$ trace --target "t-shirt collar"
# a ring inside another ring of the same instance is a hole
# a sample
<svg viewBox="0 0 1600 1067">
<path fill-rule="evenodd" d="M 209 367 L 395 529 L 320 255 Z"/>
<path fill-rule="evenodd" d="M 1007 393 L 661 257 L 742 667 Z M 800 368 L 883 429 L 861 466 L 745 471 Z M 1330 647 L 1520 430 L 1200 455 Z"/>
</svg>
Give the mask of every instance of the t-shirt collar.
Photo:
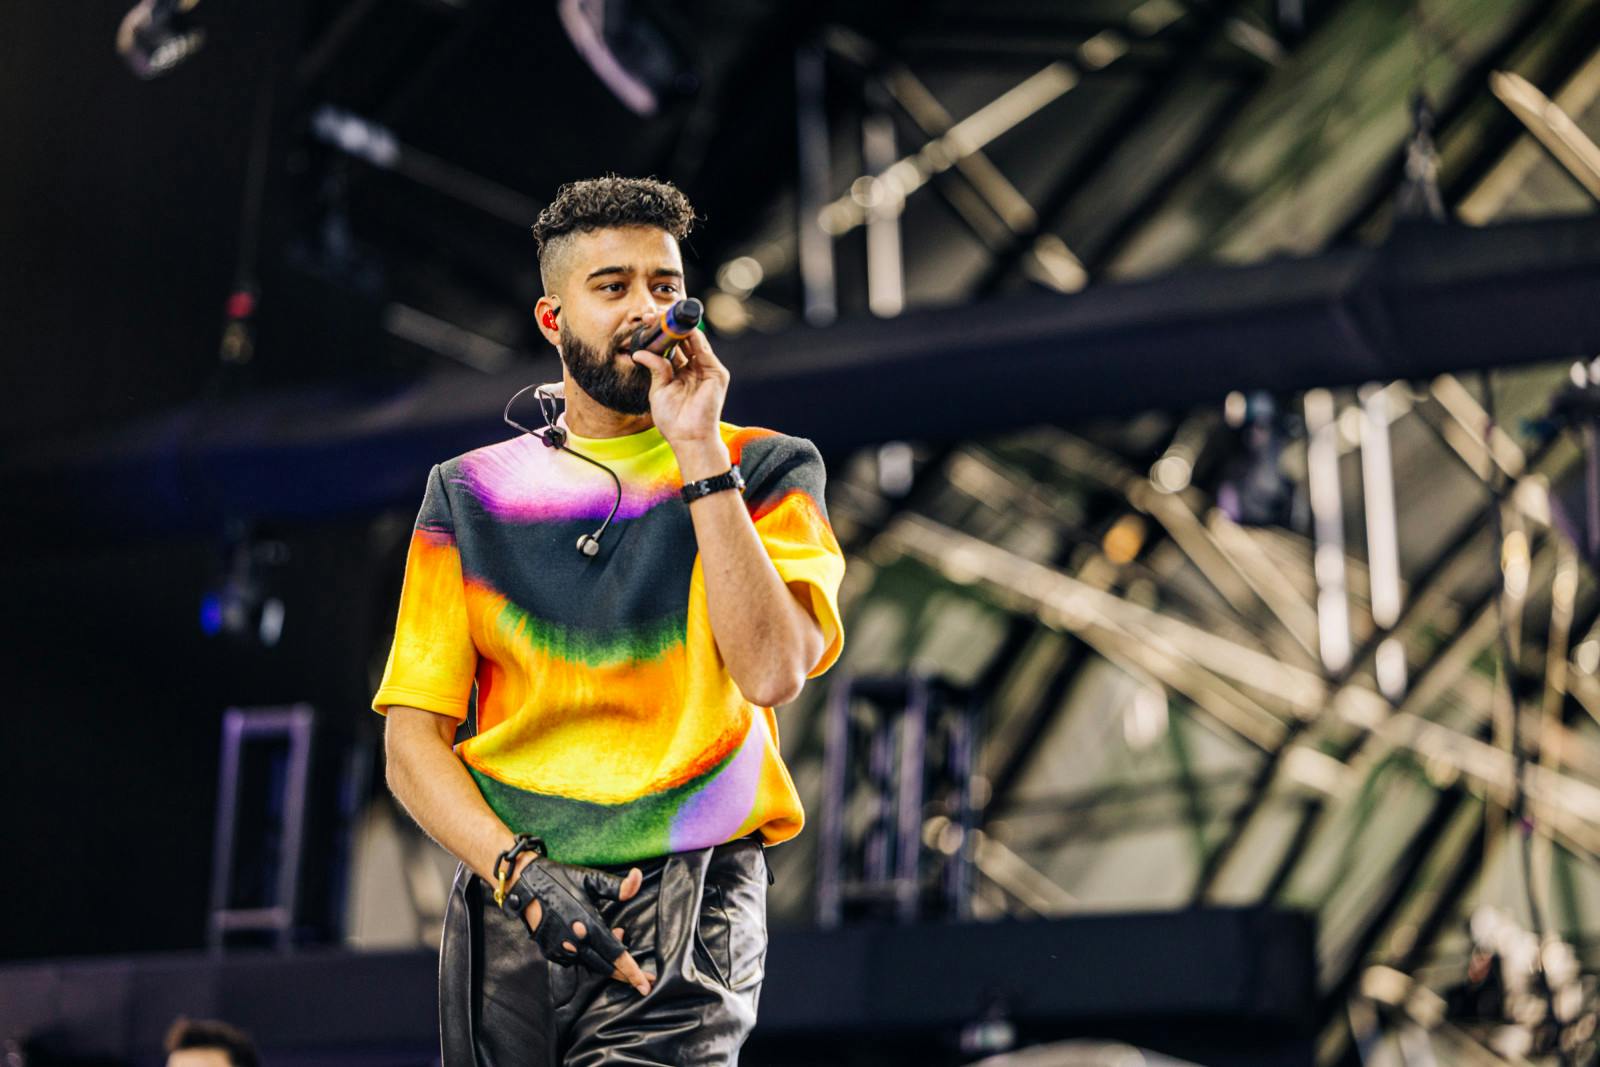
<svg viewBox="0 0 1600 1067">
<path fill-rule="evenodd" d="M 589 457 L 602 460 L 610 459 L 615 460 L 641 455 L 666 444 L 665 440 L 658 428 L 653 425 L 645 430 L 628 435 L 599 438 L 582 436 L 572 432 L 567 427 L 566 416 L 564 412 L 557 418 L 557 425 L 567 430 L 567 443 L 578 451 Z"/>
</svg>

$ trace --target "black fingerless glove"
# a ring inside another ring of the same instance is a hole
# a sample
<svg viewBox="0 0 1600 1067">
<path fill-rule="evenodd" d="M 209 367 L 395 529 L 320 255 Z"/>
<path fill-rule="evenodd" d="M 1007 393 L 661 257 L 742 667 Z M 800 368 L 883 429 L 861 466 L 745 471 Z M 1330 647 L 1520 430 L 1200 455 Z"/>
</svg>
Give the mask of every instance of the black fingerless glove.
<svg viewBox="0 0 1600 1067">
<path fill-rule="evenodd" d="M 576 962 L 601 975 L 611 976 L 617 961 L 626 951 L 591 904 L 591 897 L 619 901 L 623 877 L 588 867 L 566 864 L 546 858 L 541 842 L 533 838 L 535 858 L 515 881 L 509 885 L 499 904 L 503 911 L 527 925 L 524 911 L 535 899 L 541 904 L 541 920 L 537 928 L 529 928 L 530 939 L 536 941 L 548 959 L 566 965 Z M 581 939 L 572 929 L 574 921 L 584 923 L 587 934 Z M 563 940 L 577 946 L 576 954 L 563 948 Z M 508 866 L 516 860 L 513 853 L 505 862 Z"/>
</svg>

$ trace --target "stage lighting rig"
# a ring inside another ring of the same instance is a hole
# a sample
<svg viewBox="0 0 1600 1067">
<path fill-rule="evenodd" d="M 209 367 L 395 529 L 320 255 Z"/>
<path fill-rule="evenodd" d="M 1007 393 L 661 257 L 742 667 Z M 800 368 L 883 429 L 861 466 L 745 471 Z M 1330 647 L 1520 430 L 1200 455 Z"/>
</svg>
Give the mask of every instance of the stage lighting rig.
<svg viewBox="0 0 1600 1067">
<path fill-rule="evenodd" d="M 1430 220 L 1436 222 L 1448 221 L 1448 215 L 1438 183 L 1440 161 L 1434 138 L 1437 115 L 1425 94 L 1418 92 L 1411 99 L 1412 129 L 1405 148 L 1404 180 L 1396 198 L 1396 212 L 1400 218 Z"/>
<path fill-rule="evenodd" d="M 1576 486 L 1558 485 L 1552 502 L 1556 521 L 1592 566 L 1600 566 L 1600 359 L 1575 362 L 1570 369 L 1571 385 L 1554 395 L 1545 418 L 1539 420 L 1539 430 L 1548 435 L 1566 428 L 1575 434 L 1583 452 L 1582 475 Z"/>
<path fill-rule="evenodd" d="M 1597 1001 L 1597 978 L 1583 972 L 1576 948 L 1559 937 L 1547 933 L 1543 937 L 1527 929 L 1515 915 L 1487 904 L 1474 910 L 1469 924 L 1472 946 L 1463 982 L 1444 991 L 1447 1019 L 1484 1036 L 1486 1044 L 1509 1059 L 1539 1057 L 1544 1063 L 1553 1059 L 1564 1067 L 1595 1064 L 1597 1057 L 1596 1034 L 1600 1005 Z"/>
<path fill-rule="evenodd" d="M 651 18 L 648 6 L 631 0 L 560 0 L 558 12 L 563 27 L 586 62 L 616 98 L 637 115 L 646 118 L 659 112 L 665 97 L 692 95 L 700 84 L 666 20 Z"/>
<path fill-rule="evenodd" d="M 1279 408 L 1273 395 L 1257 390 L 1248 396 L 1233 393 L 1225 411 L 1229 425 L 1237 432 L 1241 449 L 1225 466 L 1217 492 L 1217 504 L 1234 522 L 1246 526 L 1280 526 L 1302 530 L 1306 525 L 1306 503 L 1295 480 L 1285 468 L 1285 453 L 1291 440 L 1305 434 L 1302 420 Z"/>
<path fill-rule="evenodd" d="M 266 648 L 274 648 L 281 638 L 286 614 L 284 600 L 273 591 L 278 576 L 289 561 L 290 553 L 287 543 L 258 535 L 248 523 L 234 521 L 229 523 L 221 558 L 221 566 L 211 587 L 203 594 L 200 609 L 200 627 L 208 637 L 222 637 Z"/>
<path fill-rule="evenodd" d="M 165 73 L 197 51 L 204 41 L 204 31 L 191 25 L 188 15 L 200 0 L 140 0 L 121 21 L 116 38 L 117 51 L 137 76 L 148 80 Z"/>
</svg>

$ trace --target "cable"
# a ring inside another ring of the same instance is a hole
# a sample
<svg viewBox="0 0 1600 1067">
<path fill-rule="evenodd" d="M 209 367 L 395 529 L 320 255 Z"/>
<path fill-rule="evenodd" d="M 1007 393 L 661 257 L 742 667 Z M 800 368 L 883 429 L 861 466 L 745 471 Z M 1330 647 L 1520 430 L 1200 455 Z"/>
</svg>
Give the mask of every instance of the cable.
<svg viewBox="0 0 1600 1067">
<path fill-rule="evenodd" d="M 615 497 L 607 517 L 595 531 L 580 536 L 575 546 L 584 557 L 593 558 L 599 554 L 601 536 L 605 533 L 620 507 L 622 496 L 622 489 L 618 475 L 606 465 L 567 446 L 568 431 L 556 424 L 558 414 L 556 405 L 559 385 L 535 384 L 519 389 L 508 401 L 503 413 L 503 419 L 508 425 L 538 439 L 548 447 L 565 452 L 604 471 L 614 481 Z M 511 417 L 511 409 L 517 399 L 530 390 L 535 390 L 546 425 L 545 430 L 532 430 L 522 425 Z"/>
</svg>

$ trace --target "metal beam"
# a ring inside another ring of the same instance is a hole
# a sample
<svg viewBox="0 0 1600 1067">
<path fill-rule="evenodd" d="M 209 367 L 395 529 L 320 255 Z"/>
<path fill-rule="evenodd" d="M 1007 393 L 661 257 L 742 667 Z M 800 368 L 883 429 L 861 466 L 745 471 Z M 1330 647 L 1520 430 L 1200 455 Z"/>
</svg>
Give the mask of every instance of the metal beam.
<svg viewBox="0 0 1600 1067">
<path fill-rule="evenodd" d="M 978 583 L 999 593 L 1002 604 L 1032 604 L 1044 620 L 1097 644 L 1106 636 L 1137 641 L 1136 665 L 1144 669 L 1163 656 L 1179 658 L 1195 671 L 1237 681 L 1272 693 L 1274 702 L 1299 719 L 1310 721 L 1329 713 L 1390 746 L 1420 753 L 1479 785 L 1490 797 L 1508 798 L 1519 779 L 1538 821 L 1589 855 L 1600 855 L 1600 788 L 1550 768 L 1527 765 L 1494 746 L 1427 719 L 1405 706 L 1393 712 L 1379 694 L 1350 684 L 1332 692 L 1320 677 L 1284 664 L 1187 623 L 1098 590 L 1050 568 L 927 519 L 904 515 L 888 534 L 902 552 L 965 584 Z M 1417 685 L 1407 702 L 1420 710 L 1425 686 Z"/>
<path fill-rule="evenodd" d="M 1133 127 L 1158 108 L 1196 67 L 1200 67 L 1227 23 L 1230 12 L 1227 5 L 1208 5 L 1196 15 L 1199 23 L 1184 43 L 1176 47 L 1160 72 L 1147 78 L 1138 91 L 1104 122 L 1077 159 L 1053 185 L 1039 206 L 1033 226 L 1017 234 L 1008 246 L 1000 251 L 971 291 L 979 298 L 993 295 L 1018 266 L 1041 234 L 1048 232 L 1075 197 L 1095 178 L 1128 138 Z"/>
<path fill-rule="evenodd" d="M 1523 44 L 1532 37 L 1560 5 L 1561 0 L 1540 0 L 1527 7 L 1501 40 L 1457 79 L 1449 98 L 1437 111 L 1435 120 L 1436 140 L 1440 142 L 1473 104 L 1488 93 L 1488 77 L 1493 71 L 1505 65 Z M 1396 191 L 1405 180 L 1406 143 L 1402 142 L 1393 151 L 1389 160 L 1375 175 L 1367 194 L 1329 239 L 1335 243 L 1352 240 L 1375 217 L 1386 211 Z M 1457 187 L 1461 180 L 1478 172 L 1475 162 L 1460 176 L 1450 175 L 1444 183 L 1447 202 L 1453 204 L 1459 193 Z M 1514 140 L 1506 126 L 1499 137 L 1485 138 L 1485 149 L 1498 155 Z M 1557 79 L 1562 78 L 1588 51 L 1572 48 L 1575 55 L 1558 65 Z"/>
<path fill-rule="evenodd" d="M 1455 683 L 1454 678 L 1483 649 L 1493 642 L 1497 587 L 1484 595 L 1471 613 L 1477 621 L 1461 628 L 1450 642 L 1425 666 L 1415 688 L 1400 708 L 1422 708 Z M 1510 439 L 1495 442 L 1494 461 L 1490 462 L 1488 449 L 1469 438 L 1447 441 L 1477 473 L 1501 487 L 1490 506 L 1500 506 L 1499 500 L 1516 498 L 1515 486 L 1505 487 L 1500 479 L 1507 476 L 1520 476 L 1541 466 L 1554 449 L 1549 443 L 1532 458 L 1526 458 Z M 1285 885 L 1297 860 L 1299 847 L 1310 837 L 1323 805 L 1310 801 L 1262 899 L 1271 899 Z M 1429 570 L 1429 576 L 1415 585 L 1414 604 L 1425 601 L 1434 579 L 1448 568 L 1478 536 L 1484 525 L 1483 520 L 1470 520 Z M 1452 415 L 1466 423 L 1483 425 L 1486 417 L 1470 396 L 1458 395 L 1445 388 L 1442 398 L 1455 408 Z M 1357 758 L 1374 735 L 1363 733 L 1339 755 L 1346 763 Z M 1550 727 L 1550 742 L 1565 745 L 1568 733 L 1557 723 Z M 1519 732 L 1527 736 L 1530 745 L 1544 739 L 1537 726 L 1526 724 Z M 1559 537 L 1554 550 L 1558 557 L 1571 550 Z M 1483 456 L 1472 455 L 1469 445 L 1477 443 Z M 1245 828 L 1236 826 L 1234 839 L 1242 837 Z M 1442 668 L 1449 667 L 1449 675 L 1441 680 Z M 1564 645 L 1556 654 L 1565 657 Z M 1270 785 L 1270 775 L 1260 786 Z"/>
<path fill-rule="evenodd" d="M 1217 402 L 1228 389 L 1291 391 L 1307 387 L 1430 377 L 1444 371 L 1561 360 L 1600 348 L 1600 216 L 1475 227 L 1433 226 L 1399 231 L 1387 245 L 1240 268 L 1214 268 L 1141 283 L 1097 286 L 1072 296 L 1038 293 L 964 307 L 909 312 L 892 321 L 857 321 L 769 336 L 719 339 L 719 353 L 733 374 L 727 419 L 811 437 L 831 457 L 870 443 L 898 440 L 950 441 L 1037 425 Z M 267 393 L 62 440 L 19 444 L 0 464 L 0 488 L 26 494 L 39 531 L 72 531 L 99 539 L 210 525 L 224 513 L 291 518 L 411 506 L 430 463 L 506 436 L 500 417 L 505 399 L 556 361 L 498 375 L 445 374 L 398 388 L 380 384 Z"/>
</svg>

